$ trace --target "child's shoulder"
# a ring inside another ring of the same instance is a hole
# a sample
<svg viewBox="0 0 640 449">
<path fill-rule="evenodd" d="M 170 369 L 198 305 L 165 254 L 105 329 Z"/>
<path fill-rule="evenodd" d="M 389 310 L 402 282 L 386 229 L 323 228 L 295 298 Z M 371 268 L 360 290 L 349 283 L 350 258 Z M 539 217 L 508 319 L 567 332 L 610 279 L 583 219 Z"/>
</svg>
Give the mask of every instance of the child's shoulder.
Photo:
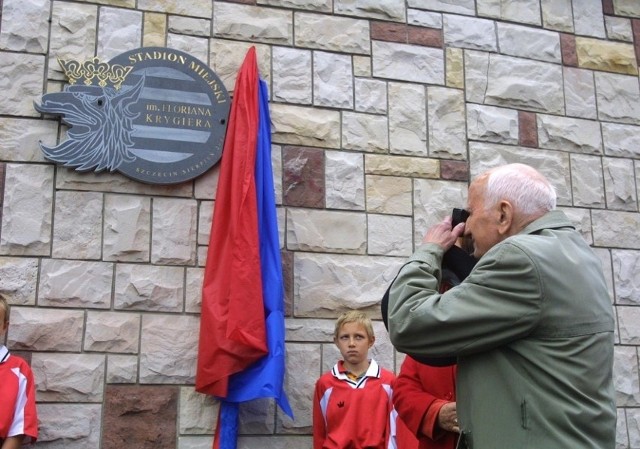
<svg viewBox="0 0 640 449">
<path fill-rule="evenodd" d="M 25 359 L 20 356 L 13 354 L 15 353 L 10 353 L 3 363 L 3 365 L 13 368 L 18 367 L 23 372 L 28 372 L 32 370 L 29 364 Z"/>
</svg>

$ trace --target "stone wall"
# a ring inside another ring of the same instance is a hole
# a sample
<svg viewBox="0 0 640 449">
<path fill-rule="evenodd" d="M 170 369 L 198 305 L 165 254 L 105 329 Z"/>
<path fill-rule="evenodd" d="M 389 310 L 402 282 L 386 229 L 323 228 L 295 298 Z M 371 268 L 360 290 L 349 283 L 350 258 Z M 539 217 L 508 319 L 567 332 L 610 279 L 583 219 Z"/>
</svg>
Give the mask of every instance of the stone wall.
<svg viewBox="0 0 640 449">
<path fill-rule="evenodd" d="M 397 369 L 402 356 L 394 352 L 380 319 L 378 301 L 400 264 L 409 256 L 428 226 L 441 219 L 454 206 L 464 206 L 468 179 L 488 167 L 519 160 L 541 169 L 558 188 L 560 208 L 567 212 L 602 259 L 617 317 L 615 380 L 618 407 L 617 448 L 640 448 L 640 394 L 638 364 L 640 337 L 640 89 L 637 64 L 640 59 L 640 2 L 633 0 L 196 0 L 3 0 L 0 30 L 0 289 L 14 304 L 6 345 L 29 360 L 36 374 L 42 448 L 119 449 L 123 447 L 196 449 L 210 448 L 218 404 L 193 390 L 199 321 L 200 291 L 215 195 L 218 167 L 194 181 L 173 186 L 145 185 L 111 173 L 79 173 L 44 160 L 38 142 L 51 145 L 64 138 L 64 127 L 56 120 L 41 117 L 32 106 L 45 92 L 60 91 L 65 81 L 56 57 L 86 60 L 96 55 L 105 60 L 142 45 L 178 48 L 208 63 L 232 92 L 237 71 L 249 46 L 256 46 L 261 74 L 270 84 L 275 180 L 286 283 L 288 393 L 297 419 L 291 421 L 267 399 L 243 405 L 239 448 L 311 448 L 311 398 L 314 381 L 339 355 L 331 340 L 333 320 L 341 311 L 358 307 L 376 319 L 377 341 L 372 354 L 386 368 Z"/>
</svg>

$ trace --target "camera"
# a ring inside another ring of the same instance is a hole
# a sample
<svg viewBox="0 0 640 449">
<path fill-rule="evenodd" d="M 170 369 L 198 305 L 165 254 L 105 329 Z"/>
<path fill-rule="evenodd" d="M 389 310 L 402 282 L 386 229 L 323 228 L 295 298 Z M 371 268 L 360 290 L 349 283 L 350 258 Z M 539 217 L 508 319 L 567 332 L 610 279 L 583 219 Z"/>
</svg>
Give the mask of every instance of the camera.
<svg viewBox="0 0 640 449">
<path fill-rule="evenodd" d="M 459 223 L 466 222 L 469 216 L 469 212 L 464 209 L 458 208 L 453 208 L 452 217 L 452 228 L 459 224 Z"/>
</svg>

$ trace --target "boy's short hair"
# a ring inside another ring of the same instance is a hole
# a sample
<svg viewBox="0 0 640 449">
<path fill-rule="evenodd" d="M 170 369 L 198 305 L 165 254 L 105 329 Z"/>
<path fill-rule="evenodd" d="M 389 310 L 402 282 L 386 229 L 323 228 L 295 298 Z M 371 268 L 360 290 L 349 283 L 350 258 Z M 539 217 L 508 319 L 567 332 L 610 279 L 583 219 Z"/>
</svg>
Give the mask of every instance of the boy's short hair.
<svg viewBox="0 0 640 449">
<path fill-rule="evenodd" d="M 0 310 L 4 310 L 4 318 L 5 322 L 9 322 L 9 312 L 10 310 L 8 301 L 5 296 L 1 293 L 0 294 Z"/>
<path fill-rule="evenodd" d="M 342 326 L 347 323 L 357 323 L 362 325 L 365 329 L 370 339 L 371 338 L 375 338 L 374 334 L 372 322 L 370 318 L 363 312 L 357 310 L 353 310 L 344 313 L 340 315 L 336 321 L 335 325 L 334 334 L 334 339 L 338 338 L 339 331 Z"/>
</svg>

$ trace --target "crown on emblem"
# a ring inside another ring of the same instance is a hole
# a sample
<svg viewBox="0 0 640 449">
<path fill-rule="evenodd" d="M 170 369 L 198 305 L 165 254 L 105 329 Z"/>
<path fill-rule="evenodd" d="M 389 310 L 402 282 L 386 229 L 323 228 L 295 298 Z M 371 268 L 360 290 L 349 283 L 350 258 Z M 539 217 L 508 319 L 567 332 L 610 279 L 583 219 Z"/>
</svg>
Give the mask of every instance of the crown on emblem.
<svg viewBox="0 0 640 449">
<path fill-rule="evenodd" d="M 98 57 L 95 57 L 82 63 L 74 60 L 65 60 L 58 58 L 58 62 L 64 71 L 69 81 L 69 84 L 73 85 L 80 82 L 88 86 L 96 84 L 103 88 L 109 84 L 113 86 L 116 90 L 119 90 L 123 82 L 134 66 L 125 66 L 117 64 L 112 65 L 100 61 Z"/>
</svg>

